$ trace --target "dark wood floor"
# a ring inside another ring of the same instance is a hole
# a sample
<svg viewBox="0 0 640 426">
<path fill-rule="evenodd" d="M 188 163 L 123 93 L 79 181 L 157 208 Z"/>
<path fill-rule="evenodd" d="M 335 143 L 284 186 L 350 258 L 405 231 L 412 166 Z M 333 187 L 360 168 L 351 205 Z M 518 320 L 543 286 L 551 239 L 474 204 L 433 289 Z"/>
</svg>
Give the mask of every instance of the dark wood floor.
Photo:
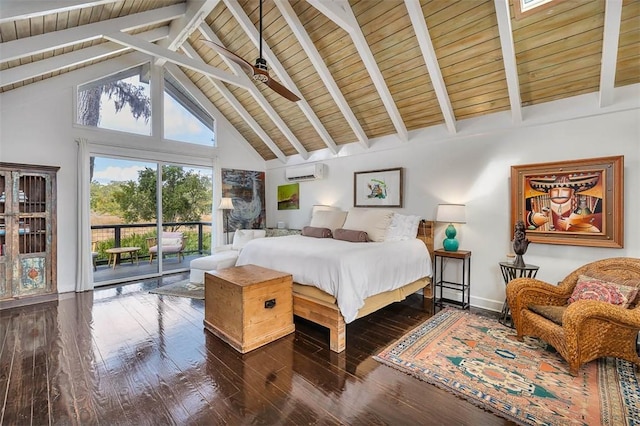
<svg viewBox="0 0 640 426">
<path fill-rule="evenodd" d="M 347 350 L 339 355 L 328 351 L 328 334 L 326 329 L 296 318 L 296 333 L 242 356 L 203 328 L 204 301 L 150 294 L 148 290 L 159 285 L 157 280 L 77 294 L 63 295 L 59 301 L 4 310 L 0 315 L 0 424 L 164 425 L 273 424 L 432 425 L 504 425 L 508 422 L 450 394 L 375 361 L 372 357 L 401 335 L 429 317 L 430 313 L 423 311 L 421 297 L 416 295 L 347 325 Z"/>
</svg>

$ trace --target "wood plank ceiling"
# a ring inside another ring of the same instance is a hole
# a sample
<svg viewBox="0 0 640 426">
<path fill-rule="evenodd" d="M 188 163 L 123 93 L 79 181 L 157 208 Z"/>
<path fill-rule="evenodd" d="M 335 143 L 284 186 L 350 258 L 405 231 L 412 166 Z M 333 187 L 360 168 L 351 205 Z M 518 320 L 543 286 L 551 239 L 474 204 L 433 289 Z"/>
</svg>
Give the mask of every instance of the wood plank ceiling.
<svg viewBox="0 0 640 426">
<path fill-rule="evenodd" d="M 60 0 L 58 8 L 20 12 L 19 0 L 9 0 L 0 5 L 0 93 L 126 54 L 140 47 L 108 32 L 121 31 L 157 44 L 163 49 L 153 54 L 176 64 L 265 160 L 300 154 L 305 159 L 310 152 L 326 148 L 336 153 L 342 145 L 357 142 L 369 147 L 370 139 L 396 134 L 400 142 L 407 139 L 408 131 L 443 124 L 452 133 L 460 120 L 510 110 L 517 122 L 523 107 L 595 92 L 608 99 L 613 88 L 640 83 L 640 0 L 563 0 L 516 20 L 513 0 L 404 0 L 339 0 L 331 2 L 316 0 L 265 0 L 263 6 L 263 52 L 271 69 L 269 74 L 303 99 L 295 104 L 286 100 L 261 83 L 252 83 L 241 70 L 225 61 L 203 39 L 216 41 L 252 64 L 258 56 L 259 0 L 156 1 L 148 0 L 98 1 Z M 230 74 L 239 76 L 250 89 L 218 80 L 197 66 L 186 66 L 170 54 L 194 58 Z M 72 28 L 76 40 L 64 38 Z M 135 17 L 135 24 L 121 21 L 126 17 Z M 98 45 L 108 50 L 98 56 Z"/>
</svg>

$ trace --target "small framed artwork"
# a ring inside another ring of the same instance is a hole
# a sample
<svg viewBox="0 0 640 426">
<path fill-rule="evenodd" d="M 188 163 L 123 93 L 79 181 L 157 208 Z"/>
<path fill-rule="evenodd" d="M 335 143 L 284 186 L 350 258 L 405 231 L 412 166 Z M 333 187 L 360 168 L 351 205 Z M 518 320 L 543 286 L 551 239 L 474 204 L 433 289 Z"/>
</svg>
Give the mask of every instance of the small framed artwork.
<svg viewBox="0 0 640 426">
<path fill-rule="evenodd" d="M 403 168 L 393 168 L 380 170 L 357 172 L 354 173 L 354 207 L 402 207 Z"/>
<path fill-rule="evenodd" d="M 294 183 L 292 184 L 282 185 L 278 186 L 278 210 L 295 210 L 299 209 L 299 183 Z"/>
<path fill-rule="evenodd" d="M 597 158 L 558 162 L 511 166 L 511 230 L 517 221 L 522 219 L 526 225 L 526 235 L 531 242 L 538 243 L 601 247 L 623 248 L 624 216 L 623 218 L 624 171 L 623 156 Z"/>
</svg>

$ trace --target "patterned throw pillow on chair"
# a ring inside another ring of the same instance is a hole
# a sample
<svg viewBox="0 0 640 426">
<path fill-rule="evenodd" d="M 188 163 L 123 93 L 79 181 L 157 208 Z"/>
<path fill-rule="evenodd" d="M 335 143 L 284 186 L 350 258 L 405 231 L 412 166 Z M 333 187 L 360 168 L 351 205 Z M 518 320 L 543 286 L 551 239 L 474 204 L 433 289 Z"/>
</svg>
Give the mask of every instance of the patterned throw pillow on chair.
<svg viewBox="0 0 640 426">
<path fill-rule="evenodd" d="M 594 300 L 607 302 L 627 309 L 632 304 L 638 293 L 638 288 L 605 281 L 584 275 L 580 275 L 571 297 L 569 298 L 568 303 L 570 304 L 579 300 Z"/>
</svg>

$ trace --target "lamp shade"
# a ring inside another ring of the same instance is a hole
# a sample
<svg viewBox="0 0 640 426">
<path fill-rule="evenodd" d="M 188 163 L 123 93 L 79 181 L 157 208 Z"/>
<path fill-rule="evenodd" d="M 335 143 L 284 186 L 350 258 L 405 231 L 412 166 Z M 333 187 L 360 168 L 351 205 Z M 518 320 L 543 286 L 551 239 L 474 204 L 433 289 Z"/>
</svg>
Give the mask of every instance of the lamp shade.
<svg viewBox="0 0 640 426">
<path fill-rule="evenodd" d="M 234 208 L 232 198 L 228 197 L 222 197 L 221 200 L 220 204 L 218 207 L 219 210 L 233 210 Z"/>
<path fill-rule="evenodd" d="M 439 204 L 437 209 L 436 222 L 457 223 L 466 223 L 465 210 L 465 205 L 461 204 Z"/>
</svg>

